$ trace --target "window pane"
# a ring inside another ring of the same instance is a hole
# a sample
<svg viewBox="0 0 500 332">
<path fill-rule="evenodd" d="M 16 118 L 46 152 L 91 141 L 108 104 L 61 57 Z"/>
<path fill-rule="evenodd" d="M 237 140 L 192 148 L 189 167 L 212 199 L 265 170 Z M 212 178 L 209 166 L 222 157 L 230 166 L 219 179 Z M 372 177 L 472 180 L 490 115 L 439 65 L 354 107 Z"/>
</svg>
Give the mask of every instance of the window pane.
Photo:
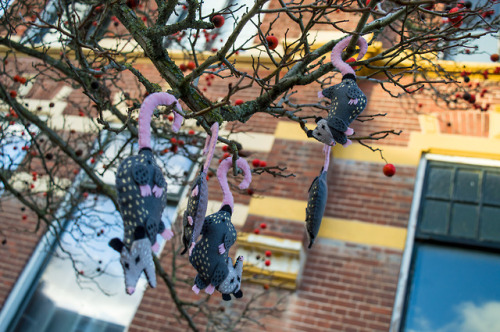
<svg viewBox="0 0 500 332">
<path fill-rule="evenodd" d="M 480 234 L 481 240 L 500 242 L 500 208 L 492 207 L 483 207 L 481 218 L 481 225 Z"/>
<path fill-rule="evenodd" d="M 427 197 L 450 199 L 450 193 L 452 177 L 452 168 L 432 167 L 429 172 L 428 179 Z"/>
<path fill-rule="evenodd" d="M 438 234 L 445 234 L 447 233 L 450 203 L 441 201 L 430 200 L 426 200 L 423 207 L 423 213 L 421 221 L 419 228 L 420 231 Z"/>
<path fill-rule="evenodd" d="M 452 332 L 473 332 L 500 331 L 500 287 L 498 287 L 498 277 L 500 273 L 500 256 L 490 253 L 429 245 L 418 244 L 415 248 L 415 255 L 413 275 L 409 289 L 409 295 L 403 331 L 412 331 L 429 332 L 433 331 Z"/>
<path fill-rule="evenodd" d="M 464 201 L 477 202 L 478 198 L 479 180 L 480 176 L 479 172 L 470 171 L 466 170 L 458 170 L 456 176 L 455 184 L 454 199 Z"/>
<path fill-rule="evenodd" d="M 487 171 L 485 175 L 484 187 L 483 192 L 483 201 L 488 204 L 500 205 L 500 173 L 493 172 Z"/>
<path fill-rule="evenodd" d="M 478 209 L 477 205 L 454 203 L 452 211 L 452 215 L 450 229 L 450 234 L 459 237 L 474 238 L 476 237 L 476 233 L 478 218 Z"/>
</svg>

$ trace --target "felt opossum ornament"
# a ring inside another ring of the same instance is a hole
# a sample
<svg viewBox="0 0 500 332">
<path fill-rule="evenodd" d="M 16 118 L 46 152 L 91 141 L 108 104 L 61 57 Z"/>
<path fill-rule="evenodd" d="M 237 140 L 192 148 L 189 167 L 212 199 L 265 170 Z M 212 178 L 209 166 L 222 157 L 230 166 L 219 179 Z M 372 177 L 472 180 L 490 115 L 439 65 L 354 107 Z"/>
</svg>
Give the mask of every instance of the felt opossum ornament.
<svg viewBox="0 0 500 332">
<path fill-rule="evenodd" d="M 312 137 L 325 144 L 333 146 L 338 143 L 346 147 L 353 143 L 346 137 L 355 133 L 349 126 L 365 108 L 367 103 L 367 98 L 356 83 L 356 78 L 355 73 L 351 66 L 342 60 L 342 51 L 349 43 L 352 37 L 351 35 L 336 44 L 331 53 L 331 63 L 340 71 L 343 76 L 340 83 L 319 92 L 317 97 L 321 98 L 325 97 L 331 99 L 331 108 L 326 119 L 319 117 L 316 118 L 317 127 L 313 130 L 307 132 L 308 137 Z M 360 48 L 359 54 L 357 59 L 360 60 L 366 53 L 368 45 L 365 39 L 360 36 L 357 42 Z"/>
<path fill-rule="evenodd" d="M 195 180 L 191 188 L 186 210 L 183 217 L 183 235 L 182 239 L 184 248 L 180 255 L 187 253 L 189 247 L 189 257 L 201 232 L 201 230 L 206 214 L 208 198 L 207 172 L 213 157 L 214 152 L 218 137 L 219 126 L 217 122 L 211 126 L 211 136 L 207 136 L 205 149 L 207 154 L 205 163 L 200 173 Z"/>
<path fill-rule="evenodd" d="M 172 239 L 173 233 L 170 229 L 166 229 L 161 217 L 167 202 L 167 184 L 160 168 L 155 161 L 151 146 L 151 137 L 150 128 L 151 118 L 156 107 L 160 105 L 171 105 L 175 103 L 177 110 L 181 110 L 178 100 L 173 96 L 164 92 L 159 92 L 147 96 L 141 105 L 138 122 L 139 150 L 138 155 L 128 157 L 119 165 L 116 176 L 116 187 L 120 211 L 124 226 L 124 241 L 114 237 L 108 244 L 121 254 L 120 261 L 124 270 L 126 291 L 129 295 L 133 293 L 140 275 L 144 271 L 151 287 L 156 287 L 156 279 L 154 263 L 152 258 L 151 251 L 157 252 L 159 248 L 156 238 L 158 233 L 166 240 Z M 176 118 L 172 126 L 174 133 L 179 130 L 182 120 L 182 116 L 174 111 Z"/>
<path fill-rule="evenodd" d="M 306 210 L 306 228 L 308 236 L 310 242 L 308 248 L 311 248 L 316 238 L 320 228 L 324 213 L 327 201 L 328 190 L 327 185 L 327 172 L 329 165 L 331 146 L 329 145 L 324 145 L 325 161 L 319 176 L 314 179 L 309 189 L 309 195 Z"/>
<path fill-rule="evenodd" d="M 201 232 L 201 238 L 196 244 L 189 258 L 190 262 L 198 273 L 194 281 L 193 291 L 198 294 L 201 289 L 205 289 L 206 294 L 212 294 L 216 288 L 222 295 L 223 300 L 227 301 L 231 300 L 231 293 L 237 298 L 241 298 L 243 294 L 241 290 L 241 279 L 243 267 L 243 257 L 239 255 L 234 265 L 228 254 L 230 247 L 235 243 L 237 236 L 236 231 L 231 221 L 231 217 L 233 210 L 234 200 L 227 181 L 227 173 L 233 163 L 231 158 L 226 158 L 221 163 L 217 171 L 217 176 L 223 195 L 222 205 L 219 211 L 206 217 Z M 236 165 L 243 170 L 244 178 L 238 188 L 245 189 L 250 185 L 251 179 L 251 172 L 248 164 L 244 159 L 240 158 L 236 161 Z"/>
</svg>

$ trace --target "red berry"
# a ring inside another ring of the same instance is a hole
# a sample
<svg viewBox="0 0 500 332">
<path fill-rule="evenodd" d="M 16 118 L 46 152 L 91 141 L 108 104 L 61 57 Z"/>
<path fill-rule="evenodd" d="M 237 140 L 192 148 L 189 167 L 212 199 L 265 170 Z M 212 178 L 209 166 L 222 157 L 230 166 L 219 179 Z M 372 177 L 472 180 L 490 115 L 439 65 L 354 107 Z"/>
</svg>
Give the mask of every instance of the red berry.
<svg viewBox="0 0 500 332">
<path fill-rule="evenodd" d="M 127 0 L 126 3 L 128 7 L 132 9 L 136 8 L 139 4 L 139 0 Z"/>
<path fill-rule="evenodd" d="M 270 250 L 268 250 L 265 252 L 265 256 L 267 257 L 271 257 L 272 253 Z"/>
<path fill-rule="evenodd" d="M 196 68 L 196 65 L 194 61 L 190 61 L 189 63 L 188 61 L 187 68 L 191 70 L 192 70 Z"/>
<path fill-rule="evenodd" d="M 178 149 L 178 146 L 177 145 L 173 145 L 171 146 L 171 150 L 173 153 L 177 153 Z"/>
<path fill-rule="evenodd" d="M 497 53 L 493 54 L 490 56 L 491 61 L 496 62 L 498 61 L 500 57 L 499 54 L 495 54 Z"/>
<path fill-rule="evenodd" d="M 214 15 L 211 20 L 211 21 L 217 29 L 218 28 L 219 28 L 224 24 L 225 20 L 223 16 L 221 15 Z"/>
<path fill-rule="evenodd" d="M 270 50 L 274 50 L 278 45 L 278 38 L 273 35 L 269 35 L 271 36 L 267 36 L 266 39 L 268 46 Z"/>
<path fill-rule="evenodd" d="M 10 91 L 10 95 L 12 98 L 16 98 L 17 96 L 17 92 L 13 90 Z"/>
<path fill-rule="evenodd" d="M 84 112 L 83 111 L 79 111 L 79 116 L 82 117 L 84 116 Z"/>
<path fill-rule="evenodd" d="M 227 150 L 228 152 L 228 146 L 226 145 L 225 144 L 222 148 L 222 150 L 226 152 Z"/>
<path fill-rule="evenodd" d="M 182 146 L 186 143 L 182 140 L 178 140 L 178 144 L 181 146 Z"/>
<path fill-rule="evenodd" d="M 187 66 L 184 64 L 180 64 L 179 67 L 180 70 L 184 72 L 187 70 Z"/>
<path fill-rule="evenodd" d="M 261 223 L 260 226 L 260 228 L 265 229 L 267 228 L 267 224 L 265 223 Z"/>
<path fill-rule="evenodd" d="M 251 197 L 254 193 L 254 190 L 250 188 L 248 190 L 247 188 L 247 192 Z"/>
<path fill-rule="evenodd" d="M 15 75 L 13 78 L 13 79 L 15 82 L 19 82 L 21 78 L 19 75 Z"/>
<path fill-rule="evenodd" d="M 90 162 L 93 164 L 95 163 L 95 158 L 91 158 Z"/>
<path fill-rule="evenodd" d="M 348 59 L 344 62 L 349 63 L 356 62 L 356 59 L 355 59 L 352 57 Z M 356 66 L 352 66 L 353 70 L 355 70 L 359 67 Z"/>
<path fill-rule="evenodd" d="M 271 265 L 271 261 L 269 260 L 265 260 L 264 264 L 267 266 L 270 266 Z"/>
<path fill-rule="evenodd" d="M 87 198 L 89 194 L 86 192 L 84 192 L 83 195 L 84 198 Z"/>
<path fill-rule="evenodd" d="M 267 165 L 268 164 L 264 161 L 260 161 L 259 166 L 262 167 L 266 167 Z"/>
<path fill-rule="evenodd" d="M 260 234 L 260 229 L 256 228 L 258 229 L 254 229 L 254 233 L 256 234 Z"/>
<path fill-rule="evenodd" d="M 255 167 L 259 167 L 260 164 L 260 160 L 259 159 L 255 159 L 252 161 L 252 165 Z"/>
<path fill-rule="evenodd" d="M 171 138 L 170 141 L 172 144 L 176 144 L 177 143 L 177 139 L 175 138 Z"/>
<path fill-rule="evenodd" d="M 386 177 L 391 177 L 395 174 L 396 170 L 395 166 L 392 164 L 386 164 L 385 166 L 384 164 L 383 171 L 384 175 L 388 176 Z"/>
<path fill-rule="evenodd" d="M 230 153 L 226 153 L 228 152 L 224 153 L 223 157 L 221 158 L 224 159 L 225 159 L 229 157 L 230 155 Z"/>
<path fill-rule="evenodd" d="M 27 215 L 25 214 L 22 215 L 22 220 L 26 220 L 27 219 Z"/>
<path fill-rule="evenodd" d="M 194 135 L 195 133 L 195 131 L 191 129 L 191 130 L 188 131 L 189 136 L 190 135 Z"/>
<path fill-rule="evenodd" d="M 266 291 L 267 290 L 271 287 L 267 284 L 264 284 L 263 287 Z"/>
<path fill-rule="evenodd" d="M 235 102 L 236 107 L 237 106 L 242 104 L 245 102 L 241 99 L 237 99 Z"/>
<path fill-rule="evenodd" d="M 174 120 L 174 116 L 173 115 L 169 115 L 168 118 L 168 120 L 172 122 Z"/>
</svg>

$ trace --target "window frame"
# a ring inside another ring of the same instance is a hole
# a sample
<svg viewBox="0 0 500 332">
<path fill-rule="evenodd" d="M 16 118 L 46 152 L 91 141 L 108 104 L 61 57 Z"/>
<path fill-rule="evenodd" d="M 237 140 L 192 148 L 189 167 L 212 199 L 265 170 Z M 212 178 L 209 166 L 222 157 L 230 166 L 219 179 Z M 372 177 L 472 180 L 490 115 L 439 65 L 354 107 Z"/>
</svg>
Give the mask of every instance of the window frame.
<svg viewBox="0 0 500 332">
<path fill-rule="evenodd" d="M 433 239 L 426 240 L 416 238 L 417 232 L 417 226 L 421 210 L 422 197 L 428 165 L 430 161 L 436 161 L 454 164 L 463 164 L 475 166 L 492 167 L 500 168 L 500 161 L 478 158 L 451 156 L 432 154 L 428 153 L 423 155 L 418 166 L 415 181 L 414 191 L 407 230 L 407 236 L 401 262 L 399 275 L 389 332 L 400 332 L 404 320 L 408 297 L 408 289 L 411 278 L 416 242 L 442 244 L 440 245 L 449 246 L 453 244 L 458 247 L 476 249 L 480 248 L 485 251 L 493 251 L 498 252 L 500 250 L 486 246 L 471 245 L 461 239 L 452 242 L 441 241 Z"/>
<path fill-rule="evenodd" d="M 65 232 L 68 224 L 73 219 L 67 218 L 61 223 L 55 223 L 41 238 L 5 301 L 2 310 L 0 310 L 0 331 L 8 331 L 15 328 L 19 322 L 39 284 L 40 280 L 55 252 L 58 240 L 62 233 Z M 71 210 L 73 197 L 86 186 L 88 180 L 85 172 L 80 171 L 74 180 L 66 195 L 64 197 L 55 214 L 56 219 L 66 215 Z M 171 227 L 178 218 L 181 204 L 189 189 L 189 185 L 184 185 L 180 189 L 177 199 L 170 197 L 169 201 L 176 201 L 176 210 L 174 218 L 171 221 Z M 106 150 L 114 147 L 115 141 L 110 133 L 106 132 L 101 140 L 98 138 L 94 141 L 93 150 L 98 152 L 100 144 L 99 141 L 106 141 Z M 189 167 L 187 179 L 192 181 L 199 169 L 199 163 L 193 161 Z M 161 241 L 159 253 L 161 253 L 167 241 Z M 142 291 L 138 305 L 142 300 L 143 293 Z M 134 144 L 133 140 L 127 144 Z M 129 328 L 126 324 L 125 331 Z M 96 163 L 96 167 L 101 163 Z M 139 294 L 139 289 L 135 292 Z"/>
</svg>

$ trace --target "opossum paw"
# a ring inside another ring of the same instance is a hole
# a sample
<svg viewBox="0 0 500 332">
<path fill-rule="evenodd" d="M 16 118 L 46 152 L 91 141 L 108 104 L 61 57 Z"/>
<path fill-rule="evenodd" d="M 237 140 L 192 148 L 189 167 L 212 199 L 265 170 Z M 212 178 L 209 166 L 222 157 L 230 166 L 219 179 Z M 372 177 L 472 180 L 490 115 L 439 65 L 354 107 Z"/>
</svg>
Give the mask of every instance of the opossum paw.
<svg viewBox="0 0 500 332">
<path fill-rule="evenodd" d="M 188 223 L 191 227 L 194 223 L 194 222 L 191 216 L 188 216 Z"/>
<path fill-rule="evenodd" d="M 158 198 L 162 196 L 163 192 L 163 188 L 159 187 L 156 185 L 155 184 L 152 190 L 152 191 L 154 195 L 154 196 Z"/>
<path fill-rule="evenodd" d="M 206 288 L 205 289 L 205 293 L 210 294 L 208 295 L 212 295 L 215 289 L 215 287 L 211 284 Z"/>
<path fill-rule="evenodd" d="M 192 190 L 191 197 L 194 197 L 198 195 L 199 190 L 198 186 L 199 185 L 195 186 L 196 187 Z"/>
<path fill-rule="evenodd" d="M 169 240 L 173 237 L 174 234 L 171 229 L 165 229 L 161 234 L 161 235 L 164 239 L 168 241 Z"/>
<path fill-rule="evenodd" d="M 195 294 L 199 294 L 200 290 L 195 284 L 192 288 L 192 289 Z"/>
<path fill-rule="evenodd" d="M 342 145 L 344 148 L 350 146 L 352 143 L 353 142 L 349 139 L 347 139 L 346 143 Z"/>
<path fill-rule="evenodd" d="M 354 99 L 350 99 L 348 103 L 350 105 L 357 105 L 358 101 L 358 99 L 356 98 Z"/>
<path fill-rule="evenodd" d="M 220 253 L 221 255 L 225 253 L 226 249 L 223 243 L 218 246 L 219 251 L 219 255 Z"/>
<path fill-rule="evenodd" d="M 192 252 L 194 248 L 196 243 L 194 242 L 192 242 L 188 252 L 188 255 L 191 256 L 192 254 Z"/>
<path fill-rule="evenodd" d="M 318 97 L 318 99 L 320 99 L 324 98 L 324 96 L 322 92 L 323 91 L 319 91 L 317 95 Z"/>
<path fill-rule="evenodd" d="M 349 136 L 354 134 L 354 130 L 352 128 L 348 127 L 348 129 L 343 133 L 348 136 Z"/>
<path fill-rule="evenodd" d="M 150 196 L 152 194 L 150 185 L 146 184 L 147 185 L 141 185 L 139 186 L 141 195 L 143 197 Z"/>
<path fill-rule="evenodd" d="M 151 246 L 151 248 L 154 253 L 158 253 L 158 252 L 160 248 L 160 247 L 158 242 L 157 242 Z"/>
</svg>

